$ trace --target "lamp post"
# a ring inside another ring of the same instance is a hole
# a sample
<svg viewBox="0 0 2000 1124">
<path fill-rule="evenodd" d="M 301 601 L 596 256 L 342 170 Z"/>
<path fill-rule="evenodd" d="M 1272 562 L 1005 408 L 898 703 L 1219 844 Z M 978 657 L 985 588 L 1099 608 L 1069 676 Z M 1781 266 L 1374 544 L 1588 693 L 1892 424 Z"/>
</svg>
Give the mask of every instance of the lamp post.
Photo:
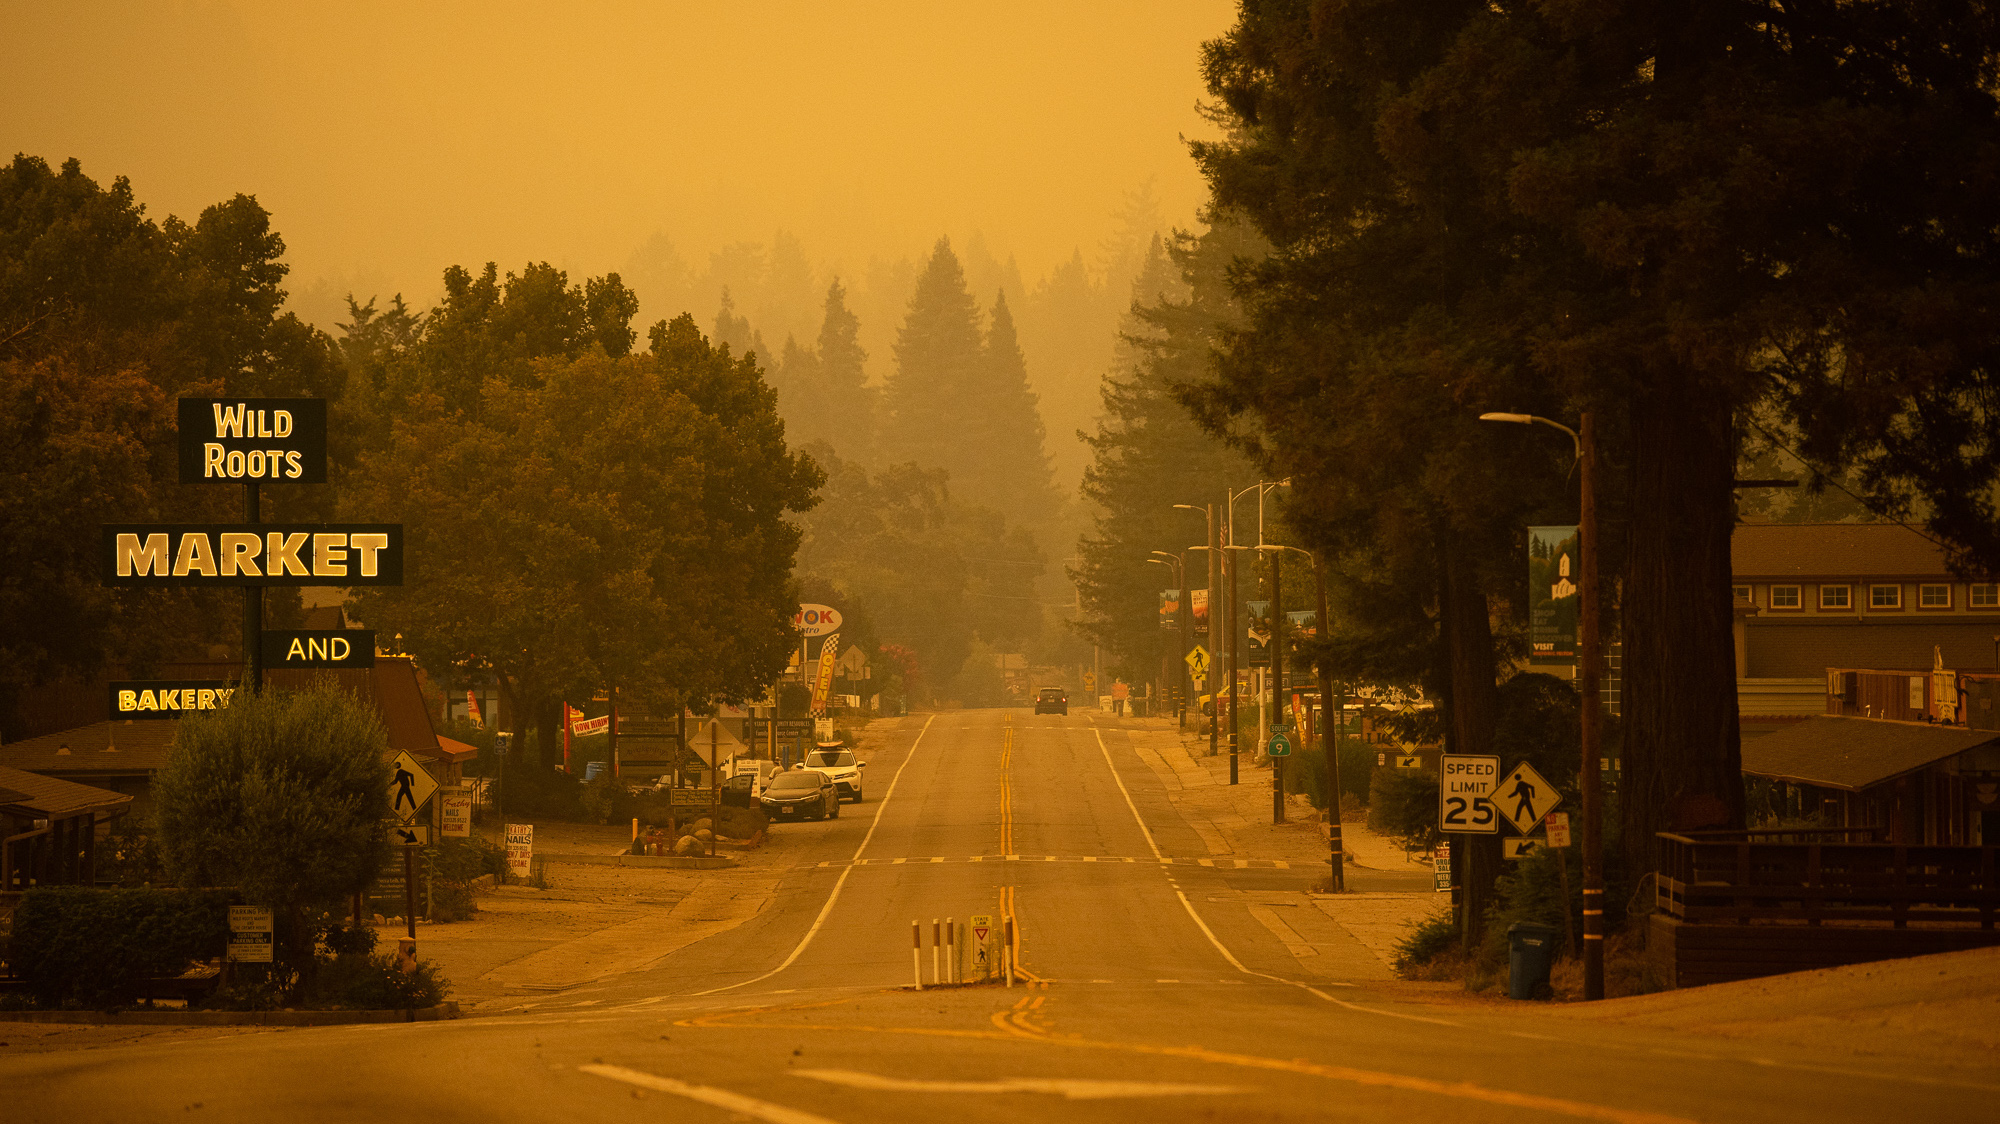
<svg viewBox="0 0 2000 1124">
<path fill-rule="evenodd" d="M 1240 671 L 1239 643 L 1241 631 L 1236 613 L 1237 565 L 1229 553 L 1256 548 L 1237 543 L 1234 531 L 1234 513 L 1236 500 L 1255 491 L 1259 500 L 1257 547 L 1263 546 L 1263 496 L 1269 490 L 1290 481 L 1277 482 L 1260 482 L 1244 489 L 1226 492 L 1225 511 L 1226 543 L 1222 545 L 1223 562 L 1226 567 L 1226 582 L 1229 605 L 1227 638 L 1229 658 L 1228 668 L 1230 784 L 1235 785 L 1239 780 L 1239 752 L 1237 693 L 1237 678 Z"/>
<path fill-rule="evenodd" d="M 1583 919 L 1583 940 L 1585 999 L 1596 1000 L 1604 996 L 1603 929 L 1602 783 L 1600 757 L 1601 718 L 1599 706 L 1600 642 L 1598 557 L 1594 481 L 1596 462 L 1592 414 L 1583 410 L 1577 430 L 1535 415 L 1512 413 L 1481 413 L 1481 421 L 1545 425 L 1570 435 L 1580 473 L 1579 550 L 1581 557 L 1578 684 L 1581 697 L 1581 744 Z"/>
<path fill-rule="evenodd" d="M 1330 670 L 1322 660 L 1315 663 L 1321 703 L 1320 741 L 1327 772 L 1327 820 L 1329 832 L 1330 889 L 1334 892 L 1344 892 L 1344 859 L 1340 805 L 1341 793 L 1338 759 L 1340 724 L 1344 719 L 1343 708 L 1337 704 L 1333 693 Z M 1315 579 L 1318 636 L 1325 637 L 1329 626 L 1325 568 L 1318 555 L 1302 548 L 1273 544 L 1262 548 L 1273 551 L 1293 550 L 1305 555 L 1312 565 Z"/>
<path fill-rule="evenodd" d="M 1198 507 L 1186 504 L 1174 504 L 1175 509 L 1202 512 L 1206 520 L 1206 533 L 1203 547 L 1189 547 L 1206 551 L 1208 572 L 1206 595 L 1209 645 L 1211 650 L 1209 668 L 1205 677 L 1212 708 L 1209 756 L 1217 755 L 1221 711 L 1220 696 L 1213 687 L 1218 677 L 1214 650 L 1218 629 L 1217 599 L 1216 595 L 1218 558 L 1214 504 Z"/>
</svg>

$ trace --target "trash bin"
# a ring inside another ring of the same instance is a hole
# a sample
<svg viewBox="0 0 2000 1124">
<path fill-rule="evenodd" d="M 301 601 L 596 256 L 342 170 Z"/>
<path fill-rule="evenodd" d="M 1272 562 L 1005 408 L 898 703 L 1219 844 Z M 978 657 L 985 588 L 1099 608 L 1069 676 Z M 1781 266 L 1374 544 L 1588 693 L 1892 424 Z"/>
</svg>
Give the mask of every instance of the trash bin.
<svg viewBox="0 0 2000 1124">
<path fill-rule="evenodd" d="M 1509 979 L 1508 994 L 1510 999 L 1533 999 L 1546 992 L 1555 951 L 1556 929 L 1552 926 L 1529 922 L 1517 922 L 1509 926 Z"/>
</svg>

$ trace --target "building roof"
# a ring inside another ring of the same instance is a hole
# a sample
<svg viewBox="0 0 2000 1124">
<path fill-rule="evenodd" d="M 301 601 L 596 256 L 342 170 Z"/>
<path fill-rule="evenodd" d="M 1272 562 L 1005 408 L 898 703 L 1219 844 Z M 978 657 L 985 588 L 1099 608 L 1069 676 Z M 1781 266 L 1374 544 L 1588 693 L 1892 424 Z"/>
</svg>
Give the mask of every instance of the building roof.
<svg viewBox="0 0 2000 1124">
<path fill-rule="evenodd" d="M 442 760 L 452 763 L 461 763 L 476 759 L 479 752 L 478 747 L 439 734 L 436 738 L 439 747 L 433 754 Z"/>
<path fill-rule="evenodd" d="M 133 801 L 131 796 L 13 768 L 0 767 L 0 804 L 32 813 L 35 818 L 54 819 L 105 811 L 120 812 Z"/>
<path fill-rule="evenodd" d="M 306 607 L 303 613 L 302 628 L 312 630 L 343 630 L 348 628 L 349 624 L 342 606 L 337 605 Z"/>
<path fill-rule="evenodd" d="M 1947 578 L 1945 555 L 1940 547 L 1908 527 L 1896 523 L 1809 524 L 1747 523 L 1735 527 L 1731 543 L 1732 571 L 1737 578 L 1837 578 L 1872 577 Z"/>
<path fill-rule="evenodd" d="M 164 766 L 179 719 L 104 721 L 0 746 L 0 766 L 42 774 L 149 774 Z"/>
<path fill-rule="evenodd" d="M 164 766 L 179 719 L 104 721 L 0 746 L 0 766 L 55 775 L 110 774 L 150 774 Z M 339 686 L 375 706 L 387 730 L 390 751 L 406 750 L 423 756 L 451 758 L 441 748 L 418 684 L 416 671 L 410 658 L 383 656 L 372 669 L 330 671 L 272 670 L 265 679 L 270 686 L 302 687 L 318 676 L 331 676 Z"/>
<path fill-rule="evenodd" d="M 1909 722 L 1824 715 L 1742 742 L 1742 769 L 1745 774 L 1854 792 L 1858 792 L 1974 748 L 2000 741 L 2000 732 Z"/>
</svg>

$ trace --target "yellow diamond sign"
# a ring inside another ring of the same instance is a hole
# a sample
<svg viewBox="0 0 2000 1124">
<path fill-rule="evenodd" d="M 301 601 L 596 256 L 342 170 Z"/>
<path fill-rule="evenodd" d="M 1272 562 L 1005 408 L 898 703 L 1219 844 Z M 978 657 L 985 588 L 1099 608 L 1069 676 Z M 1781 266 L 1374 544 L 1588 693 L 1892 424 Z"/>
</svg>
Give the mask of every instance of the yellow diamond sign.
<svg viewBox="0 0 2000 1124">
<path fill-rule="evenodd" d="M 1206 680 L 1211 660 L 1210 655 L 1204 647 L 1197 645 L 1186 654 L 1184 658 L 1194 678 Z"/>
</svg>

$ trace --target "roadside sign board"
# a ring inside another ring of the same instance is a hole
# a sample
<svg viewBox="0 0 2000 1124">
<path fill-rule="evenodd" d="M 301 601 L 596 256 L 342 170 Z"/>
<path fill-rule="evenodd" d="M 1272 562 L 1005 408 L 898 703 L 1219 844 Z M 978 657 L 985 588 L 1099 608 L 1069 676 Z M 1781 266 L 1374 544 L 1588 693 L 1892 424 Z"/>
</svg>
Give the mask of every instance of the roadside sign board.
<svg viewBox="0 0 2000 1124">
<path fill-rule="evenodd" d="M 1546 817 L 1547 845 L 1553 848 L 1567 848 L 1571 844 L 1569 816 L 1566 812 L 1551 812 Z"/>
<path fill-rule="evenodd" d="M 446 837 L 466 838 L 470 836 L 472 818 L 473 792 L 469 786 L 450 786 L 440 790 L 441 834 Z"/>
<path fill-rule="evenodd" d="M 1438 844 L 1433 852 L 1434 874 L 1434 888 L 1436 892 L 1450 892 L 1452 879 L 1451 864 L 1451 845 L 1447 842 Z"/>
<path fill-rule="evenodd" d="M 818 604 L 801 604 L 792 621 L 803 637 L 818 637 L 828 635 L 838 629 L 843 618 L 839 611 L 829 606 Z"/>
<path fill-rule="evenodd" d="M 1440 802 L 1439 831 L 1476 834 L 1498 834 L 1500 820 L 1492 801 L 1499 774 L 1500 757 L 1493 755 L 1446 754 L 1442 756 L 1442 769 L 1439 793 Z"/>
<path fill-rule="evenodd" d="M 431 841 L 431 827 L 427 824 L 414 824 L 401 823 L 390 826 L 391 843 L 398 846 L 427 846 Z"/>
<path fill-rule="evenodd" d="M 971 930 L 976 942 L 984 944 L 993 928 L 993 923 L 991 915 L 973 915 L 970 919 Z"/>
<path fill-rule="evenodd" d="M 1542 846 L 1542 840 L 1534 837 L 1507 837 L 1502 839 L 1503 849 L 1503 858 L 1507 860 L 1517 860 Z"/>
<path fill-rule="evenodd" d="M 376 651 L 374 630 L 338 630 L 270 630 L 262 633 L 262 649 L 264 665 L 267 669 L 289 668 L 304 669 L 353 669 L 374 667 Z"/>
<path fill-rule="evenodd" d="M 1396 758 L 1396 768 L 1410 770 L 1421 769 L 1422 765 L 1421 757 L 1417 755 L 1398 754 Z"/>
<path fill-rule="evenodd" d="M 178 400 L 178 461 L 180 482 L 262 482 L 325 483 L 327 479 L 327 401 L 317 398 L 229 398 L 183 397 Z"/>
<path fill-rule="evenodd" d="M 1267 750 L 1269 756 L 1276 758 L 1290 756 L 1292 751 L 1292 744 L 1285 730 L 1274 728 L 1268 743 Z"/>
<path fill-rule="evenodd" d="M 516 877 L 529 878 L 532 853 L 533 824 L 507 824 L 505 828 L 506 861 L 509 874 Z"/>
<path fill-rule="evenodd" d="M 688 788 L 677 788 L 669 790 L 669 807 L 709 807 L 711 803 L 711 792 L 707 790 Z"/>
<path fill-rule="evenodd" d="M 268 908 L 244 905 L 230 905 L 228 909 L 229 938 L 226 950 L 226 961 L 241 963 L 271 963 L 273 959 L 273 911 Z"/>
<path fill-rule="evenodd" d="M 173 680 L 169 681 L 113 681 L 109 683 L 109 713 L 115 719 L 137 720 L 179 718 L 198 711 L 211 711 L 226 707 L 235 687 L 235 683 L 219 680 Z"/>
<path fill-rule="evenodd" d="M 1523 835 L 1529 835 L 1545 816 L 1560 803 L 1560 793 L 1528 763 L 1524 761 L 1518 765 L 1499 783 L 1494 795 L 1500 813 Z"/>
<path fill-rule="evenodd" d="M 403 527 L 399 524 L 102 524 L 100 561 L 104 584 L 118 586 L 399 586 L 403 584 Z"/>
<path fill-rule="evenodd" d="M 1095 672 L 1085 672 L 1083 675 L 1083 684 L 1084 694 L 1090 696 L 1095 696 L 1097 693 L 1097 678 Z"/>
<path fill-rule="evenodd" d="M 1197 680 L 1206 679 L 1211 660 L 1209 652 L 1202 646 L 1197 644 L 1183 657 L 1193 677 Z"/>
<path fill-rule="evenodd" d="M 406 751 L 399 751 L 394 762 L 389 792 L 392 803 L 391 811 L 400 820 L 407 823 L 414 819 L 439 786 L 419 762 Z"/>
</svg>

